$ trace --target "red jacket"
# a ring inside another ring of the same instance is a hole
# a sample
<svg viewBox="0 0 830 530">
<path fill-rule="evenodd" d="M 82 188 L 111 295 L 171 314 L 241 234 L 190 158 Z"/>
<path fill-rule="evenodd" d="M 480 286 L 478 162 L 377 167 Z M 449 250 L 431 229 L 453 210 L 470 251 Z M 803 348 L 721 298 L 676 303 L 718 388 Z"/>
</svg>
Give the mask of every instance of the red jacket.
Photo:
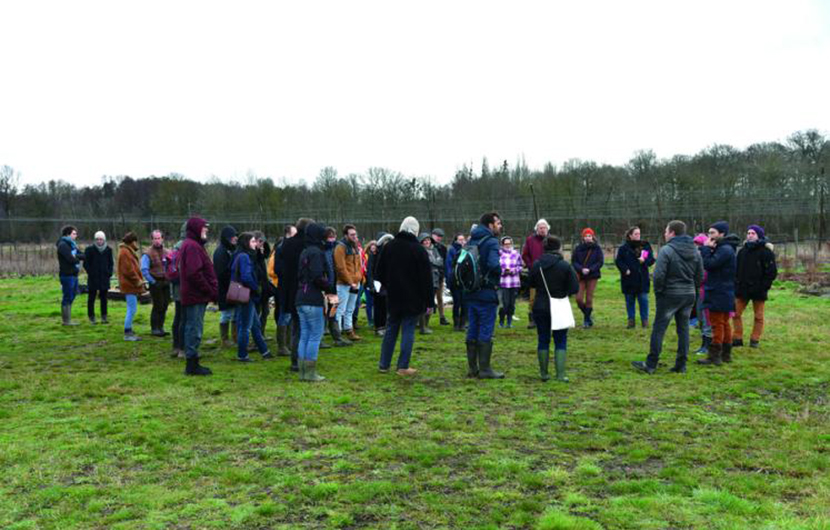
<svg viewBox="0 0 830 530">
<path fill-rule="evenodd" d="M 527 269 L 530 269 L 533 265 L 544 253 L 544 239 L 534 233 L 527 237 L 525 244 L 522 250 L 522 259 Z"/>
<path fill-rule="evenodd" d="M 213 266 L 204 246 L 204 242 L 201 238 L 201 230 L 207 224 L 205 220 L 198 218 L 190 218 L 186 226 L 186 237 L 178 252 L 177 263 L 180 276 L 180 293 L 182 306 L 205 304 L 218 299 L 218 283 Z"/>
</svg>

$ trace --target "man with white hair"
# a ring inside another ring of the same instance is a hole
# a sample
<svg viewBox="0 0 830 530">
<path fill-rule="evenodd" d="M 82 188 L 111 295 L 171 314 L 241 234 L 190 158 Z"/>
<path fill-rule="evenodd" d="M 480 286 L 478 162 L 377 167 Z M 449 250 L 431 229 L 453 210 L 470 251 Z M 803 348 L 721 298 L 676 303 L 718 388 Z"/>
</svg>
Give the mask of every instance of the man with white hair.
<svg viewBox="0 0 830 530">
<path fill-rule="evenodd" d="M 539 219 L 535 226 L 534 233 L 527 237 L 522 252 L 522 259 L 526 268 L 530 270 L 535 262 L 544 254 L 544 242 L 549 233 L 550 225 L 545 219 Z M 528 312 L 528 329 L 534 329 L 536 325 L 533 319 L 532 312 Z M 532 308 L 535 300 L 536 290 L 533 288 L 530 289 L 530 298 L 529 307 Z"/>
</svg>

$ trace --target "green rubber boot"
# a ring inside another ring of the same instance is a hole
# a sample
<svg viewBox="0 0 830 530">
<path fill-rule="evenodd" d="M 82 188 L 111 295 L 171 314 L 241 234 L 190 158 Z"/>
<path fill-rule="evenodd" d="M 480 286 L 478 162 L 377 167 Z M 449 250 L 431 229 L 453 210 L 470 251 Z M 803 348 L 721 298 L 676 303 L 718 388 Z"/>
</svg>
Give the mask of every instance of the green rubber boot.
<svg viewBox="0 0 830 530">
<path fill-rule="evenodd" d="M 316 373 L 316 367 L 317 361 L 303 360 L 303 368 L 304 380 L 310 382 L 320 382 L 325 380 L 326 378 Z"/>
<path fill-rule="evenodd" d="M 556 379 L 559 381 L 566 382 L 570 381 L 566 375 L 566 350 L 555 350 L 555 359 Z"/>
<path fill-rule="evenodd" d="M 491 366 L 491 360 L 493 344 L 492 341 L 484 342 L 479 341 L 477 344 L 479 367 L 478 379 L 501 379 L 505 377 L 503 373 L 501 372 L 494 371 Z"/>
<path fill-rule="evenodd" d="M 539 365 L 541 380 L 544 381 L 548 381 L 550 377 L 548 369 L 549 369 L 549 360 L 550 354 L 549 350 L 537 350 L 537 354 Z"/>
</svg>

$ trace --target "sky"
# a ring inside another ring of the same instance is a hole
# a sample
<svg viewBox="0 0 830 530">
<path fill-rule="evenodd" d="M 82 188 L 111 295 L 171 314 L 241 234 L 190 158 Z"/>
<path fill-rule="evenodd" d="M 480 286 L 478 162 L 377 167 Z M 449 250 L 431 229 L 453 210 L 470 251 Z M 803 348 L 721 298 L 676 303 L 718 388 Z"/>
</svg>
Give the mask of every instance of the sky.
<svg viewBox="0 0 830 530">
<path fill-rule="evenodd" d="M 10 0 L 0 3 L 0 164 L 16 168 L 24 185 L 58 178 L 80 185 L 99 184 L 104 175 L 142 177 L 178 173 L 194 179 L 245 180 L 249 174 L 293 183 L 314 179 L 322 167 L 333 166 L 342 175 L 383 167 L 445 183 L 465 162 L 478 168 L 485 155 L 492 167 L 523 157 L 531 169 L 575 158 L 622 165 L 639 149 L 653 149 L 660 158 L 694 153 L 719 142 L 742 148 L 756 142 L 780 141 L 799 129 L 830 130 L 830 0 L 744 1 L 464 1 L 174 1 L 83 1 Z"/>
</svg>

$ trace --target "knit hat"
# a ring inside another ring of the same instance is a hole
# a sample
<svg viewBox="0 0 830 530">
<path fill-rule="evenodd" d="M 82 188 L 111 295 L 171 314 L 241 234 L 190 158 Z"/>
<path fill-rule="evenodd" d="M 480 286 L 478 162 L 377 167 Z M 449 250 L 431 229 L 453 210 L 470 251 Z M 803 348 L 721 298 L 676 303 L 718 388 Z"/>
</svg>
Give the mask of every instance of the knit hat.
<svg viewBox="0 0 830 530">
<path fill-rule="evenodd" d="M 419 232 L 420 225 L 417 219 L 411 216 L 404 219 L 400 226 L 400 232 L 406 232 L 412 234 L 413 236 L 417 236 Z"/>
<path fill-rule="evenodd" d="M 423 242 L 425 240 L 430 239 L 431 241 L 431 236 L 429 233 L 425 232 L 424 232 L 419 235 L 418 240 L 419 242 Z"/>
<path fill-rule="evenodd" d="M 710 225 L 710 228 L 713 228 L 719 232 L 719 233 L 726 234 L 729 232 L 729 226 L 727 222 L 725 221 L 719 221 Z"/>
<path fill-rule="evenodd" d="M 104 232 L 102 231 L 97 231 L 94 235 L 94 239 L 96 240 L 100 238 L 105 240 L 106 242 L 106 236 Z"/>
<path fill-rule="evenodd" d="M 595 237 L 595 233 L 593 229 L 589 228 L 584 228 L 581 234 L 583 238 L 590 234 L 593 237 Z"/>
<path fill-rule="evenodd" d="M 701 233 L 697 235 L 696 235 L 693 240 L 695 244 L 699 246 L 703 246 L 706 242 L 708 239 L 708 235 L 706 234 Z"/>
<path fill-rule="evenodd" d="M 765 232 L 763 228 L 758 225 L 753 224 L 748 226 L 748 230 L 752 230 L 755 231 L 758 236 L 759 239 L 764 239 L 765 237 Z"/>
</svg>

